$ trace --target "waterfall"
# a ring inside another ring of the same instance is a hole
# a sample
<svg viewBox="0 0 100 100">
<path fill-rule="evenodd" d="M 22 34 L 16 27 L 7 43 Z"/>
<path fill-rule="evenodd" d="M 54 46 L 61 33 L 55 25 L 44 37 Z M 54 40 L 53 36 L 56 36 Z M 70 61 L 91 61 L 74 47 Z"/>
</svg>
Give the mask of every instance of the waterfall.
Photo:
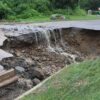
<svg viewBox="0 0 100 100">
<path fill-rule="evenodd" d="M 65 47 L 63 40 L 62 33 L 62 29 L 58 29 L 59 32 L 54 32 L 56 31 L 52 28 L 48 29 L 42 28 L 37 28 L 37 30 L 38 31 L 34 32 L 35 41 L 37 46 L 42 45 L 44 45 L 49 52 L 59 52 L 57 53 L 62 52 L 63 52 L 63 50 L 61 46 L 59 44 L 61 43 L 62 46 Z M 59 35 L 59 40 L 58 38 Z"/>
<path fill-rule="evenodd" d="M 51 37 L 50 30 L 47 30 L 45 29 L 40 32 L 41 36 L 41 40 L 46 43 L 43 43 L 46 45 L 46 49 L 51 52 L 55 52 L 54 48 L 51 46 L 51 38 L 50 40 Z"/>
<path fill-rule="evenodd" d="M 66 45 L 64 41 L 63 35 L 63 31 L 62 28 L 56 28 L 55 30 L 55 27 L 44 27 L 38 26 L 40 27 L 27 26 L 29 27 L 20 27 L 20 31 L 19 29 L 20 33 L 19 31 L 20 35 L 19 33 L 18 36 L 22 35 L 25 36 L 25 34 L 29 34 L 27 38 L 27 41 L 30 41 L 30 39 L 34 39 L 31 41 L 33 42 L 37 45 L 36 46 L 42 49 L 44 49 L 48 51 L 49 52 L 53 52 L 59 55 L 64 56 L 68 58 L 70 56 L 71 59 L 72 57 L 73 61 L 74 61 L 76 57 L 77 56 L 70 53 L 67 53 L 66 50 L 68 50 Z"/>
<path fill-rule="evenodd" d="M 35 41 L 38 46 L 38 39 L 36 31 L 34 34 L 35 38 Z"/>
<path fill-rule="evenodd" d="M 60 39 L 60 41 L 63 47 L 65 47 L 65 46 L 62 36 L 62 32 L 63 34 L 62 29 L 59 29 Z"/>
<path fill-rule="evenodd" d="M 54 30 L 50 30 L 52 34 L 53 40 L 54 38 L 55 46 L 57 45 L 56 33 Z"/>
</svg>

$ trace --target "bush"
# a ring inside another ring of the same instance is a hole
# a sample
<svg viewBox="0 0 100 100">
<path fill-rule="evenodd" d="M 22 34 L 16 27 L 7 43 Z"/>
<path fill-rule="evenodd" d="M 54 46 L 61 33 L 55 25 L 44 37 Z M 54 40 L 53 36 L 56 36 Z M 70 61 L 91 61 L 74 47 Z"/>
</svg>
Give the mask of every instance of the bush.
<svg viewBox="0 0 100 100">
<path fill-rule="evenodd" d="M 95 15 L 100 15 L 100 11 L 93 11 L 92 14 Z"/>
<path fill-rule="evenodd" d="M 26 4 L 22 4 L 18 5 L 18 6 L 14 8 L 14 12 L 17 14 L 22 14 L 25 10 L 29 10 L 30 9 L 28 5 Z"/>
<path fill-rule="evenodd" d="M 49 7 L 50 9 L 49 4 L 50 3 L 49 0 L 36 0 L 34 1 L 35 5 L 35 6 L 34 10 L 35 8 L 38 12 L 43 13 L 45 14 L 50 13 Z"/>
<path fill-rule="evenodd" d="M 6 19 L 8 15 L 12 12 L 11 10 L 5 2 L 4 4 L 1 0 L 0 3 L 0 19 Z"/>
<path fill-rule="evenodd" d="M 86 15 L 86 12 L 82 9 L 81 9 L 78 7 L 76 7 L 73 11 L 71 8 L 65 9 L 57 9 L 52 12 L 56 14 L 57 12 L 57 14 L 70 15 L 75 15 L 82 16 Z"/>
<path fill-rule="evenodd" d="M 10 20 L 16 20 L 16 16 L 12 15 L 8 15 L 7 19 Z"/>
<path fill-rule="evenodd" d="M 54 13 L 61 14 L 65 14 L 63 15 L 67 14 L 68 14 L 68 13 L 67 9 L 57 9 L 52 12 Z"/>
<path fill-rule="evenodd" d="M 73 11 L 73 15 L 83 16 L 87 15 L 86 14 L 85 10 L 82 9 L 78 7 L 76 7 Z"/>
<path fill-rule="evenodd" d="M 18 18 L 28 19 L 26 18 L 28 18 L 40 16 L 40 13 L 33 9 L 28 9 L 30 10 L 26 9 L 28 10 L 23 11 L 23 13 L 19 15 L 18 14 Z"/>
</svg>

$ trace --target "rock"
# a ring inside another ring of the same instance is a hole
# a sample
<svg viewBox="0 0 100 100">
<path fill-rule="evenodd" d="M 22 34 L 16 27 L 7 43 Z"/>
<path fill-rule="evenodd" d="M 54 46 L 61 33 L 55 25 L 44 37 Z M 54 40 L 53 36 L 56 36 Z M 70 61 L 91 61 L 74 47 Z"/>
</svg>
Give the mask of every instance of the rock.
<svg viewBox="0 0 100 100">
<path fill-rule="evenodd" d="M 20 51 L 23 53 L 25 53 L 25 50 Z"/>
<path fill-rule="evenodd" d="M 40 83 L 41 82 L 38 78 L 34 78 L 33 80 L 33 84 L 36 85 Z"/>
<path fill-rule="evenodd" d="M 7 39 L 3 33 L 3 32 L 0 31 L 0 45 L 1 47 L 6 39 Z"/>
<path fill-rule="evenodd" d="M 18 28 L 14 28 L 14 31 L 18 31 Z"/>
<path fill-rule="evenodd" d="M 33 82 L 29 79 L 19 78 L 18 82 L 18 86 L 22 88 L 23 87 L 24 88 L 31 89 L 33 86 Z"/>
<path fill-rule="evenodd" d="M 53 16 L 52 14 L 50 19 L 53 20 L 65 20 L 65 16 L 61 14 L 53 14 Z"/>
<path fill-rule="evenodd" d="M 3 58 L 8 58 L 13 57 L 13 55 L 4 51 L 5 50 L 0 49 L 0 60 L 5 59 Z"/>
<path fill-rule="evenodd" d="M 36 61 L 39 61 L 39 57 L 34 57 L 32 58 Z"/>
<path fill-rule="evenodd" d="M 83 58 L 81 57 L 76 57 L 75 60 L 77 62 L 82 62 L 83 60 Z"/>
<path fill-rule="evenodd" d="M 33 60 L 30 58 L 26 58 L 25 61 L 30 65 L 35 66 L 35 64 L 34 60 Z"/>
<path fill-rule="evenodd" d="M 21 35 L 16 37 L 16 40 L 18 40 L 14 42 L 25 43 L 26 43 L 30 44 L 35 43 L 35 35 L 32 31 L 31 33 Z"/>
<path fill-rule="evenodd" d="M 67 59 L 67 63 L 68 65 L 74 63 L 74 60 L 70 57 L 68 58 Z"/>
<path fill-rule="evenodd" d="M 15 54 L 15 51 L 14 50 L 10 50 L 10 53 Z"/>
<path fill-rule="evenodd" d="M 0 65 L 0 71 L 3 71 L 4 69 L 4 67 Z"/>
<path fill-rule="evenodd" d="M 50 76 L 52 74 L 52 69 L 54 68 L 54 66 L 47 66 L 45 68 L 42 69 L 44 70 L 46 77 Z M 52 67 L 53 67 L 53 68 Z"/>
<path fill-rule="evenodd" d="M 16 56 L 19 57 L 21 56 L 21 52 L 17 50 L 16 52 Z"/>
<path fill-rule="evenodd" d="M 17 32 L 17 30 L 13 32 L 9 31 L 9 33 L 5 35 L 9 38 L 8 44 L 10 45 L 8 46 L 15 47 L 22 47 L 24 45 L 28 45 L 36 43 L 35 33 L 32 31 L 31 33 L 28 29 L 27 32 L 25 30 L 21 31 L 23 30 L 19 31 L 19 29 Z M 23 51 L 22 51 L 23 53 L 25 52 Z M 1 39 L 0 41 L 2 41 Z M 15 34 L 14 35 L 14 33 L 15 33 Z M 25 35 L 25 33 L 26 33 L 26 34 Z"/>
<path fill-rule="evenodd" d="M 23 67 L 17 66 L 14 68 L 19 72 L 21 73 L 26 71 L 25 70 Z"/>
<path fill-rule="evenodd" d="M 30 69 L 30 76 L 33 78 L 37 78 L 41 80 L 43 80 L 45 77 L 43 70 L 39 68 L 34 67 L 31 71 Z"/>
<path fill-rule="evenodd" d="M 48 59 L 45 57 L 43 57 L 42 60 L 45 61 Z"/>
</svg>

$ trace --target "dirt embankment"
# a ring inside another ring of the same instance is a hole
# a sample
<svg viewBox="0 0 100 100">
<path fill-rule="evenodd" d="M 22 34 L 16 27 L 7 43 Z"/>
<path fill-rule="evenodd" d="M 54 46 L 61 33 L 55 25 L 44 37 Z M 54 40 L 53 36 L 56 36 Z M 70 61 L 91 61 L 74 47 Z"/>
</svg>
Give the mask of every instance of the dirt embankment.
<svg viewBox="0 0 100 100">
<path fill-rule="evenodd" d="M 73 28 L 74 29 L 69 29 L 67 32 L 65 28 L 64 32 L 65 34 L 64 35 L 65 39 L 64 37 L 65 41 L 67 41 L 68 45 L 75 50 L 78 51 L 86 57 L 88 58 L 89 57 L 95 56 L 94 57 L 100 56 L 100 31 L 88 30 L 81 29 L 77 29 Z"/>
<path fill-rule="evenodd" d="M 26 36 L 25 34 L 25 38 L 24 40 L 24 35 L 20 37 L 15 38 L 11 37 L 6 41 L 4 46 L 2 47 L 1 48 L 13 54 L 15 56 L 11 58 L 4 59 L 0 62 L 4 67 L 6 69 L 14 68 L 19 76 L 20 78 L 18 82 L 16 83 L 1 89 L 0 90 L 0 96 L 1 100 L 5 100 L 7 97 L 8 99 L 7 100 L 12 100 L 16 97 L 20 95 L 22 93 L 36 85 L 46 78 L 59 70 L 66 65 L 82 61 L 86 58 L 94 58 L 100 55 L 100 31 L 87 30 L 72 28 L 69 29 L 63 29 L 60 34 L 58 29 L 53 32 L 54 33 L 51 32 L 49 39 L 46 34 L 46 38 L 43 37 L 43 35 L 41 38 L 40 35 L 36 36 L 39 38 L 38 44 L 36 43 L 32 40 L 34 36 L 33 34 Z M 44 43 L 41 41 L 47 39 L 44 42 Z M 43 39 L 41 39 L 42 37 L 44 38 Z M 44 45 L 40 45 L 43 44 L 45 44 Z"/>
</svg>

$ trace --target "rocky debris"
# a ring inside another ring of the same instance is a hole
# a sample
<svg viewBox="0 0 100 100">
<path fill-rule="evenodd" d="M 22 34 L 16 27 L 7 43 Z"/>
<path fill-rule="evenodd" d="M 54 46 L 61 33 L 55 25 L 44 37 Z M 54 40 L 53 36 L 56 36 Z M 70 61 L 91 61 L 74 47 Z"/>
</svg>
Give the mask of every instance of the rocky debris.
<svg viewBox="0 0 100 100">
<path fill-rule="evenodd" d="M 35 67 L 29 71 L 30 76 L 32 79 L 37 78 L 41 80 L 43 80 L 45 77 L 45 75 L 42 69 L 40 68 Z"/>
<path fill-rule="evenodd" d="M 44 71 L 46 77 L 48 77 L 57 71 L 61 69 L 61 67 L 53 65 L 49 66 L 47 66 L 43 68 L 43 72 Z"/>
<path fill-rule="evenodd" d="M 34 57 L 32 58 L 36 61 L 39 61 L 40 58 L 38 57 Z"/>
<path fill-rule="evenodd" d="M 0 32 L 0 45 L 1 47 L 6 39 L 7 39 L 1 31 Z"/>
<path fill-rule="evenodd" d="M 0 49 L 0 60 L 5 59 L 3 58 L 8 58 L 13 57 L 13 55 L 4 51 L 5 50 Z"/>
<path fill-rule="evenodd" d="M 26 45 L 27 46 L 31 44 L 36 44 L 35 33 L 33 32 L 32 32 L 25 34 L 21 34 L 17 36 L 14 36 L 10 35 L 12 36 L 7 36 L 7 42 L 6 40 L 5 45 L 8 45 L 10 47 L 20 47 Z"/>
<path fill-rule="evenodd" d="M 49 19 L 54 20 L 65 20 L 66 19 L 64 15 L 60 14 L 55 14 L 51 15 L 51 18 Z"/>
<path fill-rule="evenodd" d="M 19 78 L 18 82 L 18 86 L 21 88 L 31 89 L 33 86 L 33 82 L 29 79 Z"/>
<path fill-rule="evenodd" d="M 14 28 L 14 31 L 18 31 L 18 28 Z"/>
<path fill-rule="evenodd" d="M 85 59 L 83 57 L 79 57 L 79 56 L 75 58 L 75 61 L 77 62 L 81 62 Z"/>
<path fill-rule="evenodd" d="M 18 96 L 20 94 L 21 94 L 27 90 L 25 88 L 25 90 L 22 88 L 18 87 L 17 83 L 12 83 L 14 84 L 11 84 L 5 87 L 1 88 L 0 89 L 0 100 L 14 100 L 14 98 Z"/>
<path fill-rule="evenodd" d="M 15 67 L 16 71 L 17 71 L 21 73 L 25 72 L 25 69 L 23 67 L 17 66 Z"/>
<path fill-rule="evenodd" d="M 0 67 L 0 72 L 4 70 L 4 68 L 1 64 Z"/>
<path fill-rule="evenodd" d="M 17 66 L 20 66 L 24 68 L 27 68 L 28 66 L 24 59 L 20 57 L 14 57 L 12 58 L 7 58 L 3 59 L 0 63 L 7 69 L 14 68 Z"/>
<path fill-rule="evenodd" d="M 13 58 L 7 58 L 0 61 L 0 64 L 4 66 L 5 69 L 14 68 L 15 68 L 18 73 L 17 74 L 21 77 L 18 82 L 18 86 L 23 90 L 23 88 L 27 90 L 33 87 L 33 85 L 37 85 L 38 84 L 44 79 L 48 77 L 62 68 L 66 65 L 82 61 L 83 59 L 84 54 L 82 55 L 81 56 L 81 51 L 88 53 L 91 48 L 93 52 L 95 48 L 98 49 L 98 53 L 100 54 L 100 48 L 99 50 L 100 44 L 99 39 L 100 41 L 100 35 L 95 35 L 95 39 L 94 40 L 94 35 L 91 37 L 83 33 L 87 36 L 83 36 L 85 35 L 78 33 L 82 31 L 77 31 L 77 29 L 72 31 L 71 29 L 64 29 L 60 35 L 59 32 L 60 30 L 57 29 L 57 30 L 53 32 L 49 31 L 53 34 L 49 38 L 48 34 L 44 34 L 48 31 L 46 31 L 43 33 L 35 33 L 28 31 L 28 33 L 26 35 L 23 30 L 23 32 L 19 33 L 19 28 L 18 30 L 14 29 L 15 30 L 12 30 L 17 32 L 16 35 L 14 31 L 13 35 L 11 32 L 11 37 L 8 33 L 6 34 L 8 38 L 7 41 L 9 45 L 5 46 L 5 48 L 4 49 L 15 55 L 14 56 Z M 41 41 L 44 37 L 45 38 L 47 43 L 46 43 L 47 45 L 45 46 L 41 44 L 43 41 L 41 43 Z M 52 46 L 50 50 L 47 50 L 48 46 Z M 62 45 L 62 38 L 64 43 Z M 52 48 L 53 52 L 50 52 L 50 51 Z M 34 44 L 34 43 L 36 43 L 35 47 Z M 56 35 L 53 33 L 57 33 Z M 15 88 L 19 89 L 18 87 Z M 78 51 L 79 53 L 79 54 L 77 53 Z M 38 37 L 38 42 L 37 40 Z M 95 34 L 97 34 L 96 32 Z M 43 38 L 42 37 L 43 35 Z M 52 38 L 54 39 L 51 39 Z M 40 42 L 40 45 L 39 43 Z M 86 44 L 88 45 L 85 45 Z M 1 68 L 2 70 L 2 67 Z"/>
<path fill-rule="evenodd" d="M 31 66 L 35 66 L 36 65 L 34 60 L 33 60 L 30 58 L 25 58 L 25 61 Z"/>
<path fill-rule="evenodd" d="M 40 83 L 42 81 L 37 78 L 34 78 L 32 81 L 34 86 L 35 85 L 36 85 Z"/>
<path fill-rule="evenodd" d="M 21 55 L 21 51 L 20 53 L 17 49 L 15 52 L 15 55 L 18 57 L 22 56 Z"/>
<path fill-rule="evenodd" d="M 19 41 L 19 42 L 33 44 L 31 43 L 35 42 L 35 34 L 33 33 L 27 33 L 29 34 L 24 34 L 17 37 L 16 38 L 17 41 L 15 42 Z"/>
</svg>

